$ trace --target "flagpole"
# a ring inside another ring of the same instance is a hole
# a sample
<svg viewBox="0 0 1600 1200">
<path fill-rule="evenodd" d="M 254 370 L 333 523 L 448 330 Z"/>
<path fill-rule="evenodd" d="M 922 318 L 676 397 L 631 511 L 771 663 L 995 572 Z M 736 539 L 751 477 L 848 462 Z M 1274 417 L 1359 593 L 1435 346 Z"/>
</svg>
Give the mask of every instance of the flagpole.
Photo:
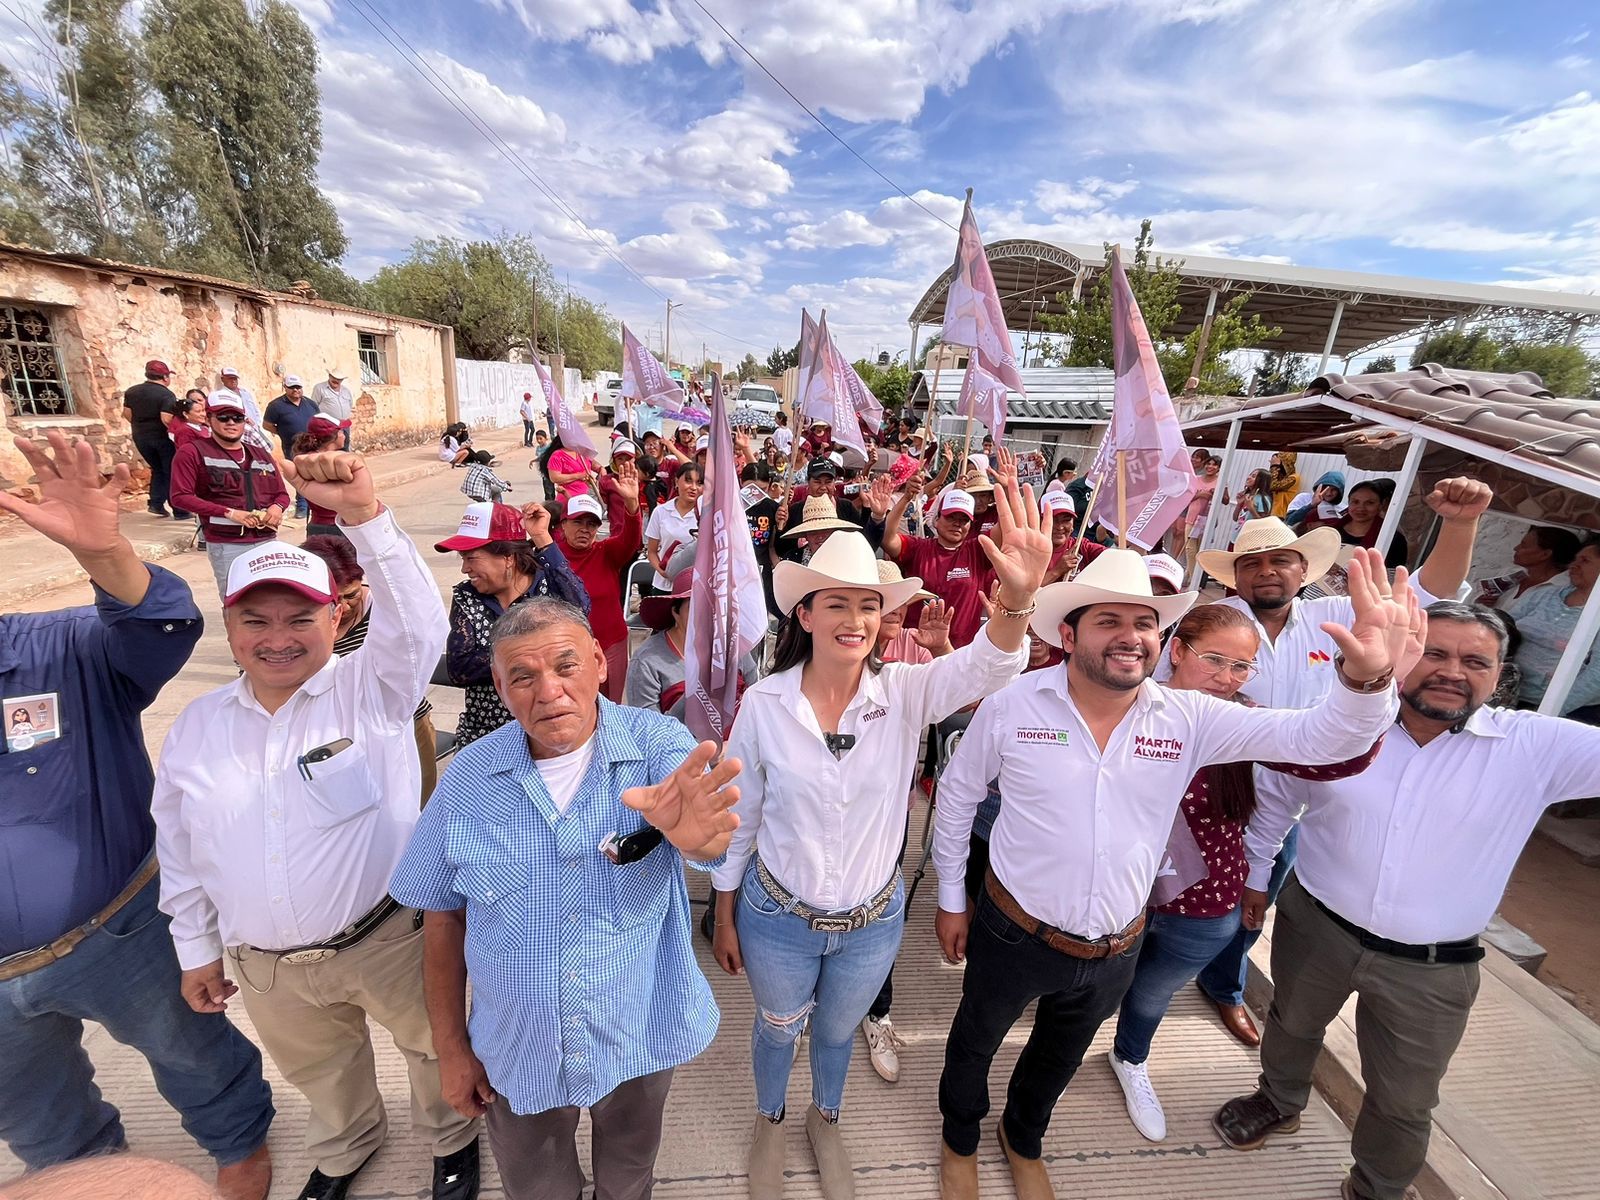
<svg viewBox="0 0 1600 1200">
<path fill-rule="evenodd" d="M 1127 482 L 1126 451 L 1120 449 L 1116 452 L 1117 460 L 1118 541 L 1118 549 L 1127 549 Z"/>
</svg>

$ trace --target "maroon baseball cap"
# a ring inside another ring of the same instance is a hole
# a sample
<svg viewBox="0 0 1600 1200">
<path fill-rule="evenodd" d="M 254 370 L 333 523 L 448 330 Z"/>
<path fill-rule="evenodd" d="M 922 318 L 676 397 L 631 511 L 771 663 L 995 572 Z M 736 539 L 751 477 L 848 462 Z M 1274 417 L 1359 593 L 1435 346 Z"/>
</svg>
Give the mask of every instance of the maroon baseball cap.
<svg viewBox="0 0 1600 1200">
<path fill-rule="evenodd" d="M 673 580 L 673 589 L 670 595 L 653 595 L 640 600 L 640 618 L 649 626 L 657 631 L 669 628 L 673 622 L 673 609 L 675 602 L 689 598 L 693 587 L 694 569 L 691 565 L 680 571 Z"/>
<path fill-rule="evenodd" d="M 347 419 L 339 421 L 325 415 L 319 414 L 311 418 L 307 427 L 307 431 L 317 437 L 328 437 L 351 427 L 351 421 Z"/>
<path fill-rule="evenodd" d="M 497 541 L 529 541 L 519 510 L 513 506 L 480 501 L 467 506 L 456 534 L 434 545 L 438 552 L 470 551 Z"/>
<path fill-rule="evenodd" d="M 145 376 L 150 377 L 169 377 L 173 374 L 171 370 L 162 360 L 148 360 L 145 366 Z"/>
</svg>

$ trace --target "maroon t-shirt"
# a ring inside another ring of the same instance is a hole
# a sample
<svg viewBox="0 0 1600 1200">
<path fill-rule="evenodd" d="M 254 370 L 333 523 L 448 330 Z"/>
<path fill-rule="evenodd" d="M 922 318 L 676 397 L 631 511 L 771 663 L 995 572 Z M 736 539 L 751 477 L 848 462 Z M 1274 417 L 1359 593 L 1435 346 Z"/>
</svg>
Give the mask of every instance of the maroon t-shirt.
<svg viewBox="0 0 1600 1200">
<path fill-rule="evenodd" d="M 976 539 L 968 539 L 955 549 L 945 549 L 936 539 L 901 535 L 902 547 L 897 562 L 905 576 L 921 576 L 925 588 L 952 606 L 951 643 L 958 648 L 969 644 L 977 635 L 983 616 L 980 595 L 988 586 L 991 570 L 988 559 Z M 921 602 L 911 605 L 905 619 L 906 628 L 915 628 L 920 617 Z"/>
</svg>

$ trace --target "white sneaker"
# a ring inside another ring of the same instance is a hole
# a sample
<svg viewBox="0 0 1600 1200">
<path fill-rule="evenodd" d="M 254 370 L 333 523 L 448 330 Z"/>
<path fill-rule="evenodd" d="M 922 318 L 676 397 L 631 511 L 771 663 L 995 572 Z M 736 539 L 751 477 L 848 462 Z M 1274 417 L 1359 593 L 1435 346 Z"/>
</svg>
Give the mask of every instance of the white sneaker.
<svg viewBox="0 0 1600 1200">
<path fill-rule="evenodd" d="M 892 1083 L 897 1082 L 900 1068 L 897 1050 L 905 1045 L 904 1041 L 895 1031 L 890 1018 L 886 1016 L 880 1020 L 869 1015 L 863 1019 L 861 1026 L 868 1046 L 871 1064 L 877 1073 L 886 1081 Z"/>
<path fill-rule="evenodd" d="M 1108 1054 L 1108 1060 L 1124 1094 L 1127 1110 L 1134 1126 L 1143 1137 L 1153 1142 L 1160 1142 L 1166 1137 L 1166 1127 L 1163 1109 L 1149 1077 L 1147 1064 L 1130 1064 L 1122 1062 L 1113 1049 Z"/>
</svg>

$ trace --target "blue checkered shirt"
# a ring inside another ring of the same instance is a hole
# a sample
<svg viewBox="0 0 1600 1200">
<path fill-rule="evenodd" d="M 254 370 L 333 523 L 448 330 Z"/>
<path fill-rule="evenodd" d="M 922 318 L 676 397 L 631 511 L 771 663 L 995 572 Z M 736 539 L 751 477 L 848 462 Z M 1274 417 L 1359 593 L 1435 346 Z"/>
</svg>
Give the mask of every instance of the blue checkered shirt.
<svg viewBox="0 0 1600 1200">
<path fill-rule="evenodd" d="M 424 811 L 389 889 L 401 903 L 430 911 L 466 910 L 466 961 L 472 989 L 470 1041 L 501 1099 L 523 1116 L 563 1106 L 592 1106 L 625 1081 L 686 1063 L 710 1045 L 720 1013 L 693 951 L 688 894 L 679 853 L 665 841 L 638 862 L 618 867 L 598 851 L 608 834 L 628 835 L 644 827 L 643 819 L 619 800 L 624 789 L 660 782 L 681 764 L 696 743 L 679 721 L 646 710 L 618 707 L 601 697 L 594 755 L 577 793 L 563 815 L 554 806 L 519 725 L 511 723 L 459 750 Z"/>
</svg>

